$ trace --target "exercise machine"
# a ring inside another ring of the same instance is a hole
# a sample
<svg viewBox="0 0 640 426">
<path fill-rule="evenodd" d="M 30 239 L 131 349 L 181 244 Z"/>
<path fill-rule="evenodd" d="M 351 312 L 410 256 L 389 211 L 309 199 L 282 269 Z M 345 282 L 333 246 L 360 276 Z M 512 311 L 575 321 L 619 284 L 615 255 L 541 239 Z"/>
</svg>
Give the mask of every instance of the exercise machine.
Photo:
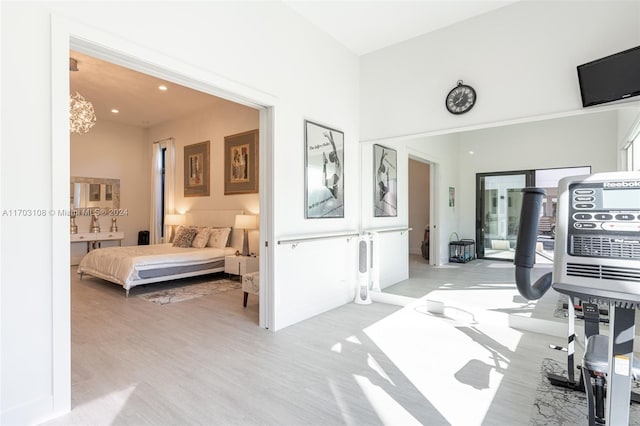
<svg viewBox="0 0 640 426">
<path fill-rule="evenodd" d="M 587 336 L 581 373 L 588 400 L 589 424 L 625 425 L 629 423 L 631 379 L 640 377 L 640 369 L 634 361 L 633 344 L 635 333 L 635 309 L 640 308 L 640 172 L 613 172 L 563 178 L 559 183 L 558 208 L 553 272 L 544 275 L 535 282 L 531 283 L 531 271 L 535 262 L 535 249 L 544 190 L 536 188 L 524 188 L 518 238 L 514 262 L 517 287 L 521 295 L 528 300 L 537 300 L 551 288 L 565 295 L 582 300 L 592 313 L 599 310 L 598 305 L 609 305 L 609 336 L 597 333 Z M 574 318 L 570 318 L 570 327 Z"/>
</svg>

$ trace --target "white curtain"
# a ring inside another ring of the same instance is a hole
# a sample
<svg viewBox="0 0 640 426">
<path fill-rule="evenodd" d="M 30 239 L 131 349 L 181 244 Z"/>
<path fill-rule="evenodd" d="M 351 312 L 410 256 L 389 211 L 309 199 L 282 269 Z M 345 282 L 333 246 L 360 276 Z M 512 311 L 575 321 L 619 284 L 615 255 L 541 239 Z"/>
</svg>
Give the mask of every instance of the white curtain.
<svg viewBox="0 0 640 426">
<path fill-rule="evenodd" d="M 150 221 L 150 244 L 162 243 L 162 192 L 162 151 L 166 148 L 165 157 L 164 196 L 164 214 L 169 214 L 174 213 L 175 164 L 175 147 L 173 138 L 169 138 L 153 144 L 152 162 L 151 173 L 151 198 Z"/>
</svg>

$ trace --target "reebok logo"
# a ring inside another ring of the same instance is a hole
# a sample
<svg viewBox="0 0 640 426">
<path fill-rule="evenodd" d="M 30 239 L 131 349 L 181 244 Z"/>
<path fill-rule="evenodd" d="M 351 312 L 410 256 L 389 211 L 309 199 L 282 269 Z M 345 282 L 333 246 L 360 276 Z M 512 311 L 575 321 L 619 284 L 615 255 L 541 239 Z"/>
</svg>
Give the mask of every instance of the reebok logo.
<svg viewBox="0 0 640 426">
<path fill-rule="evenodd" d="M 617 182 L 604 182 L 604 188 L 640 188 L 640 181 L 619 181 Z"/>
</svg>

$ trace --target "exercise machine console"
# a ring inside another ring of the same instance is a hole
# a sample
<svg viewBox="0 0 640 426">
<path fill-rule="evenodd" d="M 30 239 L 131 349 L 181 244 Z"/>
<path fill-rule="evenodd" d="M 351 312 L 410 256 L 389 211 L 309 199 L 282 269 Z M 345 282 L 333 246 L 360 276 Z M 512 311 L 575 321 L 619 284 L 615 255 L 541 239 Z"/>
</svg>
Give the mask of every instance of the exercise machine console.
<svg viewBox="0 0 640 426">
<path fill-rule="evenodd" d="M 558 208 L 553 272 L 540 277 L 535 283 L 531 283 L 531 270 L 535 262 L 535 248 L 544 189 L 525 187 L 514 263 L 516 267 L 516 283 L 522 296 L 530 300 L 539 299 L 551 287 L 561 293 L 592 303 L 609 305 L 609 339 L 602 335 L 591 336 L 587 342 L 584 360 L 588 367 L 598 370 L 600 379 L 606 377 L 606 405 L 604 409 L 604 418 L 598 419 L 592 398 L 588 399 L 590 425 L 605 421 L 608 425 L 628 424 L 631 380 L 639 371 L 634 369 L 633 346 L 635 331 L 635 309 L 640 308 L 640 172 L 613 172 L 563 178 L 559 183 Z M 592 396 L 591 377 L 586 376 L 587 395 Z"/>
</svg>

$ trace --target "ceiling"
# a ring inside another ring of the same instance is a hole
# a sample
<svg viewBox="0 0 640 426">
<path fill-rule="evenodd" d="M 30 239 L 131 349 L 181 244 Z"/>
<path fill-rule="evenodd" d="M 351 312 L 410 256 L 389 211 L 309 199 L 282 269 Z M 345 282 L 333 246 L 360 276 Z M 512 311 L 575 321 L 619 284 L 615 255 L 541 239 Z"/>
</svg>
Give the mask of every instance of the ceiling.
<svg viewBox="0 0 640 426">
<path fill-rule="evenodd" d="M 221 102 L 228 102 L 219 98 L 172 83 L 76 52 L 71 51 L 69 56 L 77 60 L 78 71 L 70 71 L 70 84 L 71 94 L 78 92 L 87 100 L 93 104 L 98 123 L 103 120 L 129 125 L 147 128 L 172 119 L 187 116 L 197 111 Z M 167 86 L 167 91 L 158 90 L 159 85 Z M 119 113 L 112 113 L 111 109 L 117 109 Z"/>
<path fill-rule="evenodd" d="M 358 56 L 425 34 L 514 3 L 519 0 L 501 1 L 467 0 L 424 0 L 412 1 L 389 0 L 385 1 L 285 1 L 283 2 L 321 30 L 327 33 Z"/>
<path fill-rule="evenodd" d="M 381 1 L 283 1 L 286 5 L 321 30 L 327 33 L 357 55 L 362 55 L 447 26 L 513 3 L 514 1 L 453 0 L 441 1 L 424 0 L 420 1 L 406 1 L 388 0 Z M 169 120 L 189 115 L 198 110 L 226 101 L 212 96 L 76 52 L 70 52 L 70 56 L 78 61 L 78 71 L 70 72 L 70 82 L 71 94 L 78 92 L 93 104 L 98 121 L 103 120 L 147 128 Z M 164 85 L 169 89 L 165 91 L 157 90 L 159 85 Z M 120 110 L 117 114 L 110 112 L 114 108 Z"/>
</svg>

